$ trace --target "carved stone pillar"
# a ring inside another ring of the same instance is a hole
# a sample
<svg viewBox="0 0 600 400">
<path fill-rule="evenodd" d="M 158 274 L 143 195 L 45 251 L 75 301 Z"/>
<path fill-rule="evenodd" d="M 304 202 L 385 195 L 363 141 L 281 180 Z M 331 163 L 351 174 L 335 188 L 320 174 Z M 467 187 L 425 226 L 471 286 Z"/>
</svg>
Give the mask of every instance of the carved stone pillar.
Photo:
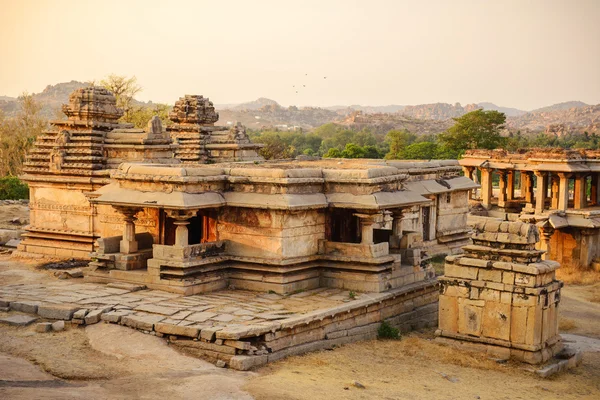
<svg viewBox="0 0 600 400">
<path fill-rule="evenodd" d="M 533 173 L 524 170 L 521 174 L 521 178 L 523 182 L 524 190 L 524 196 L 527 207 L 533 209 L 534 207 L 534 192 L 533 177 Z"/>
<path fill-rule="evenodd" d="M 467 166 L 463 166 L 463 171 L 465 176 L 470 179 L 474 181 L 475 181 L 474 176 L 476 176 L 476 173 L 474 173 L 475 169 L 475 167 Z M 475 199 L 476 195 L 476 189 L 471 189 L 473 190 L 470 190 L 468 195 L 470 200 L 471 199 Z"/>
<path fill-rule="evenodd" d="M 393 219 L 392 224 L 392 234 L 390 240 L 390 248 L 400 248 L 400 244 L 403 234 L 402 229 L 403 209 L 398 209 L 393 211 L 392 215 Z"/>
<path fill-rule="evenodd" d="M 481 168 L 481 186 L 482 206 L 487 209 L 491 209 L 492 187 L 492 169 L 486 168 Z"/>
<path fill-rule="evenodd" d="M 600 174 L 598 173 L 594 173 L 591 178 L 591 192 L 590 201 L 591 205 L 597 206 L 600 205 L 599 197 L 600 195 L 600 189 L 599 191 L 600 183 Z"/>
<path fill-rule="evenodd" d="M 122 207 L 114 207 L 123 214 L 124 227 L 122 240 L 120 242 L 120 252 L 125 254 L 129 254 L 134 253 L 138 251 L 138 243 L 135 237 L 136 234 L 135 229 L 135 216 L 140 210 L 136 208 Z"/>
<path fill-rule="evenodd" d="M 547 173 L 540 171 L 535 171 L 534 173 L 537 179 L 536 191 L 535 194 L 536 198 L 535 205 L 535 213 L 540 214 L 544 212 L 545 206 L 545 202 L 547 194 Z"/>
<path fill-rule="evenodd" d="M 542 260 L 550 260 L 550 241 L 553 234 L 555 230 L 547 220 L 540 228 L 541 238 L 540 246 L 540 250 L 546 251 L 542 256 Z"/>
<path fill-rule="evenodd" d="M 504 207 L 506 206 L 507 198 L 507 171 L 503 170 L 498 170 L 499 179 L 499 183 L 498 206 L 500 207 Z"/>
<path fill-rule="evenodd" d="M 558 204 L 557 209 L 565 211 L 568 207 L 569 193 L 569 179 L 571 174 L 566 173 L 558 173 L 559 179 L 559 185 Z"/>
<path fill-rule="evenodd" d="M 165 210 L 167 216 L 174 219 L 174 224 L 176 225 L 175 238 L 175 242 L 174 246 L 180 247 L 184 247 L 189 245 L 188 234 L 188 230 L 187 225 L 189 225 L 189 219 L 193 217 L 197 214 L 197 210 Z"/>
<path fill-rule="evenodd" d="M 587 206 L 586 189 L 586 176 L 583 174 L 579 174 L 575 176 L 574 195 L 574 209 L 582 209 Z"/>
<path fill-rule="evenodd" d="M 370 245 L 374 244 L 373 233 L 373 225 L 378 215 L 376 214 L 365 214 L 357 213 L 353 214 L 360 219 L 361 235 L 361 244 L 366 245 Z"/>
<path fill-rule="evenodd" d="M 514 200 L 515 196 L 514 194 L 515 192 L 515 187 L 514 189 L 515 181 L 515 171 L 511 170 L 507 172 L 507 200 L 509 201 Z"/>
<path fill-rule="evenodd" d="M 551 193 L 551 206 L 550 208 L 554 209 L 558 209 L 559 207 L 559 178 L 557 175 L 551 174 L 550 173 Z"/>
</svg>

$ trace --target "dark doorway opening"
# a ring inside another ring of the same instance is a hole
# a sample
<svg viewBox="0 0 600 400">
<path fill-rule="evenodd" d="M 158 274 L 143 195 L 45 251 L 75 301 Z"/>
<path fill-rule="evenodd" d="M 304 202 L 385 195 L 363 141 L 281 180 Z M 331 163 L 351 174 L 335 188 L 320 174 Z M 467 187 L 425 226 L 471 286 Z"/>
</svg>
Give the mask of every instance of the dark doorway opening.
<svg viewBox="0 0 600 400">
<path fill-rule="evenodd" d="M 427 241 L 431 240 L 430 235 L 430 219 L 431 207 L 427 206 L 428 207 L 422 207 L 422 229 L 423 241 Z"/>
<path fill-rule="evenodd" d="M 328 226 L 329 228 L 327 238 L 330 241 L 335 242 L 356 243 L 360 243 L 360 232 L 358 219 L 359 218 L 353 215 L 355 211 L 350 209 L 340 209 L 334 208 L 329 211 L 328 218 L 329 221 Z"/>
</svg>

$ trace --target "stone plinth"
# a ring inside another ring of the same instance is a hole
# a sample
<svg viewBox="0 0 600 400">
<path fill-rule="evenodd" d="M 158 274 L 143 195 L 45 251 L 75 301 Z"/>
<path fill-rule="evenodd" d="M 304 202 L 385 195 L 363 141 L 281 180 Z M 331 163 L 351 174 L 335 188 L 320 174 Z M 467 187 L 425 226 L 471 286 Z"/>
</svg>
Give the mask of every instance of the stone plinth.
<svg viewBox="0 0 600 400">
<path fill-rule="evenodd" d="M 476 224 L 472 245 L 463 247 L 464 255 L 446 257 L 445 275 L 440 278 L 439 328 L 436 334 L 441 337 L 471 343 L 498 357 L 510 357 L 532 364 L 544 362 L 563 349 L 558 330 L 558 307 L 562 282 L 555 279 L 555 270 L 560 266 L 558 262 L 540 259 L 543 251 L 535 250 L 535 245 L 539 240 L 539 233 L 536 225 L 514 222 L 487 221 Z"/>
</svg>

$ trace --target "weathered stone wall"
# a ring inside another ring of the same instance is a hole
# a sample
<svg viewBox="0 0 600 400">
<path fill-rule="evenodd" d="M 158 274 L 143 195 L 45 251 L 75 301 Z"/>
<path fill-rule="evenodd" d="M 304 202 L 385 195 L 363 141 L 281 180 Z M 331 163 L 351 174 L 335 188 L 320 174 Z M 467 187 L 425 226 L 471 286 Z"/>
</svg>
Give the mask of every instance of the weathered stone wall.
<svg viewBox="0 0 600 400">
<path fill-rule="evenodd" d="M 565 229 L 555 230 L 550 239 L 549 254 L 550 259 L 554 260 L 560 263 L 563 268 L 572 269 L 587 269 L 596 258 L 600 257 L 600 230 L 592 230 L 584 232 L 580 229 L 574 228 L 567 228 Z"/>
<path fill-rule="evenodd" d="M 319 240 L 324 239 L 325 231 L 325 216 L 323 210 L 310 210 L 294 212 L 286 211 L 230 207 L 226 207 L 219 215 L 217 227 L 219 240 L 229 240 L 228 254 L 243 257 L 253 257 L 271 259 L 278 259 L 310 256 L 318 254 Z"/>
</svg>

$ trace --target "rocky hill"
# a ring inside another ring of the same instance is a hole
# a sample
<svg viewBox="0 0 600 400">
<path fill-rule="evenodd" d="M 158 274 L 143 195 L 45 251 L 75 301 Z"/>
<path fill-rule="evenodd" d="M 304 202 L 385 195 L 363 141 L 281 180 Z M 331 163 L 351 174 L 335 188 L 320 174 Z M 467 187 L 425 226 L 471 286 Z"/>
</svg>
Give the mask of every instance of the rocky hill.
<svg viewBox="0 0 600 400">
<path fill-rule="evenodd" d="M 460 103 L 456 103 L 453 105 L 446 103 L 435 103 L 433 104 L 427 104 L 411 106 L 407 106 L 400 112 L 404 115 L 415 119 L 444 121 L 453 118 L 459 117 L 467 113 L 480 108 L 482 108 L 476 104 L 469 104 L 463 107 L 462 107 Z"/>
<path fill-rule="evenodd" d="M 418 119 L 409 117 L 400 113 L 378 113 L 366 114 L 359 111 L 356 111 L 346 117 L 341 123 L 342 124 L 352 129 L 359 130 L 366 128 L 373 130 L 378 133 L 384 133 L 392 129 L 402 130 L 404 129 L 408 131 L 419 135 L 432 134 L 436 134 L 444 131 L 453 125 L 453 121 L 448 119 L 444 120 L 422 119 Z"/>
<path fill-rule="evenodd" d="M 216 124 L 223 125 L 230 125 L 237 121 L 253 129 L 269 128 L 290 129 L 294 127 L 300 127 L 304 129 L 310 129 L 329 122 L 340 120 L 346 114 L 342 114 L 322 108 L 312 107 L 304 107 L 300 108 L 295 106 L 283 107 L 276 103 L 265 105 L 258 109 L 244 109 L 240 110 L 232 109 L 219 109 L 220 120 Z"/>
<path fill-rule="evenodd" d="M 87 85 L 84 83 L 72 80 L 74 81 L 62 83 L 54 85 L 48 85 L 42 92 L 32 94 L 34 100 L 42 106 L 41 114 L 46 118 L 51 119 L 55 119 L 62 105 L 68 103 L 69 95 L 75 90 Z M 0 99 L 0 110 L 2 110 L 5 115 L 10 116 L 17 112 L 19 107 L 18 103 L 18 99 L 5 96 L 1 96 Z M 1 101 L 5 98 L 10 100 Z"/>
<path fill-rule="evenodd" d="M 520 131 L 523 133 L 530 133 L 545 132 L 550 134 L 563 135 L 571 133 L 582 133 L 584 132 L 600 134 L 600 104 L 581 107 L 575 107 L 567 109 L 559 109 L 552 111 L 538 111 L 527 113 L 521 116 L 507 119 L 507 128 L 513 131 Z"/>
<path fill-rule="evenodd" d="M 531 113 L 551 112 L 555 111 L 568 110 L 574 108 L 581 108 L 589 105 L 585 103 L 580 101 L 567 101 L 569 102 L 564 102 L 536 109 L 531 111 Z"/>
<path fill-rule="evenodd" d="M 485 110 L 493 110 L 498 111 L 503 113 L 508 117 L 515 117 L 523 115 L 527 113 L 527 111 L 522 110 L 514 108 L 498 106 L 492 103 L 486 102 L 481 102 L 483 103 L 478 103 L 477 105 Z"/>
</svg>

